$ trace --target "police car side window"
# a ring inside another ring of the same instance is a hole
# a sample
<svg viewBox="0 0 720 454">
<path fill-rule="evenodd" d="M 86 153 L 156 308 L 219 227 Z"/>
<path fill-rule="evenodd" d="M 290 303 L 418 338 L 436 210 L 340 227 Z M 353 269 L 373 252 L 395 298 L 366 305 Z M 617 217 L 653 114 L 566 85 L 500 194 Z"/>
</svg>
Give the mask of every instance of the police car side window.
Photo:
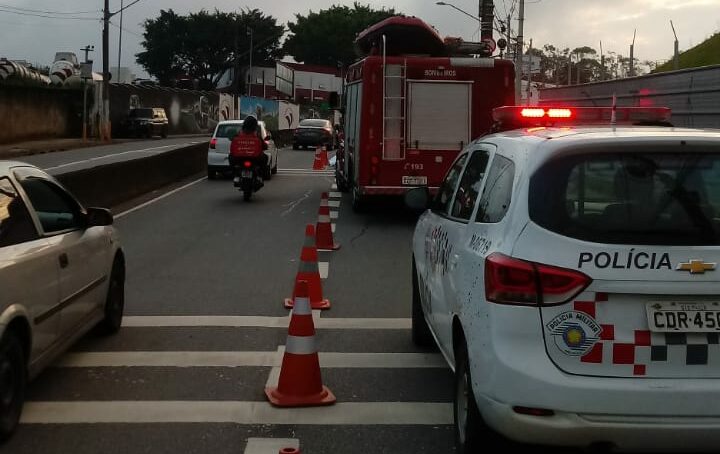
<svg viewBox="0 0 720 454">
<path fill-rule="evenodd" d="M 0 178 L 0 248 L 18 244 L 34 240 L 38 238 L 38 234 L 29 212 L 23 200 L 17 192 L 11 182 L 6 178 Z"/>
<path fill-rule="evenodd" d="M 451 168 L 441 186 L 436 196 L 432 206 L 432 211 L 442 215 L 446 215 L 449 213 L 451 204 L 465 163 L 467 160 L 467 154 L 462 154 L 456 161 Z"/>
<path fill-rule="evenodd" d="M 496 223 L 502 220 L 510 207 L 515 170 L 515 166 L 512 161 L 500 155 L 496 154 L 491 165 L 483 191 L 476 219 L 477 222 L 484 223 Z"/>
<path fill-rule="evenodd" d="M 454 200 L 451 215 L 452 217 L 463 220 L 469 220 L 473 212 L 480 190 L 481 185 L 485 174 L 489 158 L 488 153 L 482 150 L 477 150 L 471 157 L 466 167 L 457 190 Z"/>
</svg>

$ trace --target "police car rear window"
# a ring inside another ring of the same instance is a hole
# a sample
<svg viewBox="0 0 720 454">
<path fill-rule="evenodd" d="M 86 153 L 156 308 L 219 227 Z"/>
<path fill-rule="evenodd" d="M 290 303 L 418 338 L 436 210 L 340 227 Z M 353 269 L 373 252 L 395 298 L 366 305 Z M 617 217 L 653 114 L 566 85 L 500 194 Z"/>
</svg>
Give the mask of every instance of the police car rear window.
<svg viewBox="0 0 720 454">
<path fill-rule="evenodd" d="M 649 152 L 634 152 L 567 156 L 550 162 L 537 171 L 531 180 L 529 203 L 530 217 L 534 222 L 547 229 L 565 236 L 593 242 L 617 244 L 674 245 L 720 245 L 720 154 L 708 153 L 657 153 Z"/>
</svg>

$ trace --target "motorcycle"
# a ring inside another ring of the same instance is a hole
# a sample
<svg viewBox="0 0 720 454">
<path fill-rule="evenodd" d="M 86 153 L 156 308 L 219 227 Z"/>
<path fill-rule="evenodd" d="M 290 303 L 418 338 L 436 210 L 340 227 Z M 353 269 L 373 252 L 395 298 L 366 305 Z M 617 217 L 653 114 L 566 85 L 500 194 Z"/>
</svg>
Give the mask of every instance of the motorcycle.
<svg viewBox="0 0 720 454">
<path fill-rule="evenodd" d="M 244 201 L 249 201 L 251 198 L 253 193 L 259 191 L 264 185 L 262 177 L 262 171 L 261 167 L 250 160 L 244 160 L 241 167 L 236 170 L 233 182 L 235 187 L 239 189 L 243 194 Z"/>
</svg>

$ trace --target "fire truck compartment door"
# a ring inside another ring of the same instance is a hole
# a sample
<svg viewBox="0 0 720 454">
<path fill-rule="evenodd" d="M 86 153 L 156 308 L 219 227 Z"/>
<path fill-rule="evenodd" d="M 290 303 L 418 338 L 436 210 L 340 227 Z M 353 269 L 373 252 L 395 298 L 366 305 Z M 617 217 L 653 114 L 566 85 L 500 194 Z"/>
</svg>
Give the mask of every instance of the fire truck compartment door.
<svg viewBox="0 0 720 454">
<path fill-rule="evenodd" d="M 411 81 L 408 84 L 408 117 L 409 121 L 407 146 L 411 149 L 428 150 L 460 150 L 470 142 L 471 126 L 472 82 L 443 82 Z"/>
</svg>

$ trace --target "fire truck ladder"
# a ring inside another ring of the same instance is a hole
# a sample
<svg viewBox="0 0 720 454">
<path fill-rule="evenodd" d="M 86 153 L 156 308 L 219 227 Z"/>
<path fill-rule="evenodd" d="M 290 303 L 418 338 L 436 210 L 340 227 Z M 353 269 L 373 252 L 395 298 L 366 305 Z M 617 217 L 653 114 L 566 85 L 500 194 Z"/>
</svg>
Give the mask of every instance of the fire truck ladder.
<svg viewBox="0 0 720 454">
<path fill-rule="evenodd" d="M 405 109 L 405 84 L 407 67 L 406 64 L 384 64 L 383 107 L 383 119 L 384 123 L 383 132 L 383 160 L 405 160 L 405 150 L 403 133 L 405 119 L 404 115 Z"/>
</svg>

